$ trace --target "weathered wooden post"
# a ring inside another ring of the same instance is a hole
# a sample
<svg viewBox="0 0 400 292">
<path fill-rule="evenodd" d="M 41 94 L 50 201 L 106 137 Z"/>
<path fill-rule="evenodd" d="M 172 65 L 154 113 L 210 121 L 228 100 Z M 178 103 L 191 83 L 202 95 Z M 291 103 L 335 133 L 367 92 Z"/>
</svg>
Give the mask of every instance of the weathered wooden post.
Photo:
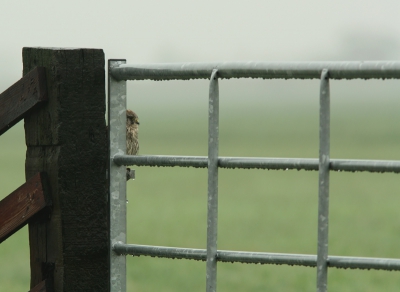
<svg viewBox="0 0 400 292">
<path fill-rule="evenodd" d="M 108 250 L 109 239 L 108 228 L 108 207 L 106 174 L 107 156 L 105 114 L 105 85 L 104 54 L 101 49 L 27 48 L 23 48 L 23 73 L 25 74 L 36 66 L 45 67 L 47 79 L 48 103 L 25 119 L 25 131 L 27 148 L 26 161 L 26 179 L 40 171 L 46 171 L 52 196 L 52 206 L 51 217 L 37 220 L 29 225 L 29 233 L 31 260 L 31 288 L 46 279 L 53 279 L 55 291 L 109 291 Z"/>
</svg>

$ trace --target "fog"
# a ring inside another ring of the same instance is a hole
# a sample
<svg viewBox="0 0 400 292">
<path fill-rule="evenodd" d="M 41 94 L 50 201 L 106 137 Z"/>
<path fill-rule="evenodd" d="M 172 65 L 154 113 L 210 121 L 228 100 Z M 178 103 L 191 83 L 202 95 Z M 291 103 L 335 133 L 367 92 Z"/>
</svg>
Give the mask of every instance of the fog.
<svg viewBox="0 0 400 292">
<path fill-rule="evenodd" d="M 40 0 L 36 1 L 13 1 L 0 4 L 1 41 L 0 92 L 22 77 L 22 47 L 66 47 L 99 48 L 104 50 L 106 58 L 125 58 L 130 63 L 167 62 L 240 61 L 308 61 L 369 60 L 398 60 L 400 55 L 400 19 L 398 15 L 400 4 L 398 0 L 376 1 L 371 0 L 357 1 L 319 1 L 315 0 L 295 1 L 268 1 L 264 0 L 230 1 L 185 1 L 181 0 L 159 1 L 150 0 L 146 1 L 50 1 Z M 319 90 L 315 82 L 291 83 L 247 81 L 229 81 L 222 92 L 234 103 L 253 98 L 257 101 L 268 100 L 272 103 L 312 100 L 307 90 Z M 206 81 L 181 85 L 184 93 L 165 93 L 165 86 L 147 82 L 129 84 L 128 91 L 136 96 L 138 106 L 147 104 L 179 106 L 189 100 L 193 106 L 207 89 Z M 342 89 L 359 96 L 359 89 L 365 86 L 366 82 L 358 84 L 356 80 L 355 85 Z M 395 83 L 382 87 L 384 95 L 393 95 L 398 88 Z M 250 93 L 244 92 L 245 87 Z"/>
</svg>

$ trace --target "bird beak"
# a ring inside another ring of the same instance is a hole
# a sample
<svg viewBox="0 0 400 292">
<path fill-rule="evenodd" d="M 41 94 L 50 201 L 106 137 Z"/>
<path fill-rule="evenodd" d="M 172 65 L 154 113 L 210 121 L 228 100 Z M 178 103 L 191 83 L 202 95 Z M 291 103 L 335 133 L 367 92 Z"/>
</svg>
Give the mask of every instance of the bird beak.
<svg viewBox="0 0 400 292">
<path fill-rule="evenodd" d="M 134 121 L 136 122 L 136 124 L 140 125 L 140 124 L 138 120 Z"/>
</svg>

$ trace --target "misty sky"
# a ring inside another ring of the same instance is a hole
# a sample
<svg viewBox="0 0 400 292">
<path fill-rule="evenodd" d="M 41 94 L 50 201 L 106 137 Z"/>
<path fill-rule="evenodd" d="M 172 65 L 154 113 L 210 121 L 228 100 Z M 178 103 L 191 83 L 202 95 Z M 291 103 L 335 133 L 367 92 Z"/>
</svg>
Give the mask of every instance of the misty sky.
<svg viewBox="0 0 400 292">
<path fill-rule="evenodd" d="M 20 1 L 3 1 L 0 5 L 0 31 L 1 47 L 0 88 L 6 88 L 20 78 L 22 73 L 21 49 L 25 46 L 56 47 L 87 47 L 104 49 L 107 58 L 126 58 L 129 63 L 161 62 L 210 61 L 237 61 L 254 60 L 267 61 L 280 60 L 284 61 L 327 60 L 398 60 L 400 56 L 400 0 L 362 0 L 350 1 L 346 0 L 326 1 L 317 0 L 289 1 L 248 0 L 244 1 L 227 0 L 215 1 L 206 0 L 200 1 L 181 0 L 157 1 L 152 0 L 140 1 L 133 0 L 95 1 L 76 0 L 62 1 Z"/>
</svg>

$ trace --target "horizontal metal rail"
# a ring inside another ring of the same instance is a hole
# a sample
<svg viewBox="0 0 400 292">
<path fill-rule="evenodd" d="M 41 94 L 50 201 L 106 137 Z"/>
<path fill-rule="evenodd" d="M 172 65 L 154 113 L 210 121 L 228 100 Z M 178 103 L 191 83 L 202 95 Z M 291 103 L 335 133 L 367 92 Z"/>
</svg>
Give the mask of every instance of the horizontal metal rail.
<svg viewBox="0 0 400 292">
<path fill-rule="evenodd" d="M 256 157 L 252 158 L 244 157 L 218 157 L 218 167 L 223 168 L 258 169 L 281 170 L 310 170 L 317 171 L 319 167 L 319 163 L 318 159 L 296 158 L 260 158 Z M 205 156 L 185 156 L 141 155 L 136 156 L 124 155 L 114 155 L 113 162 L 118 165 L 154 166 L 171 167 L 177 166 L 184 167 L 206 168 L 208 165 L 208 158 Z M 329 169 L 335 171 L 358 172 L 358 171 L 379 172 L 379 173 L 388 172 L 400 173 L 400 161 L 382 160 L 359 160 L 331 159 L 329 165 Z"/>
<path fill-rule="evenodd" d="M 208 291 L 216 291 L 217 261 L 262 264 L 281 264 L 316 267 L 317 273 L 317 292 L 327 291 L 328 267 L 360 269 L 400 270 L 400 259 L 333 256 L 328 256 L 329 180 L 329 171 L 359 172 L 364 171 L 381 173 L 386 172 L 400 173 L 400 160 L 362 160 L 330 159 L 330 102 L 329 79 L 400 79 L 400 61 L 338 62 L 230 62 L 206 63 L 127 64 L 122 60 L 113 60 L 109 65 L 110 84 L 117 89 L 112 100 L 116 101 L 114 107 L 116 115 L 110 116 L 110 120 L 118 121 L 118 134 L 125 144 L 125 129 L 121 107 L 126 103 L 126 80 L 167 80 L 210 79 L 209 136 L 209 156 L 183 156 L 145 155 L 135 156 L 123 155 L 125 147 L 115 147 L 111 158 L 115 173 L 119 178 L 110 190 L 111 198 L 124 202 L 125 189 L 121 189 L 123 196 L 119 196 L 119 182 L 125 181 L 124 173 L 126 165 L 168 167 L 178 166 L 185 167 L 208 168 L 209 172 L 208 194 L 207 239 L 207 249 L 198 249 L 125 244 L 125 226 L 113 232 L 124 235 L 120 238 L 114 236 L 112 242 L 111 262 L 115 267 L 112 275 L 125 275 L 125 261 L 117 262 L 118 255 L 146 256 L 207 261 L 206 286 Z M 217 249 L 217 180 L 218 168 L 262 169 L 277 170 L 306 170 L 319 171 L 318 251 L 316 255 L 229 251 Z M 297 79 L 320 79 L 320 146 L 319 159 L 252 157 L 218 157 L 218 80 L 230 78 Z M 126 220 L 125 212 L 116 212 L 122 215 L 117 220 Z M 114 285 L 115 291 L 120 291 L 119 285 Z"/>
<path fill-rule="evenodd" d="M 295 254 L 274 253 L 252 252 L 217 250 L 217 261 L 222 262 L 234 262 L 260 264 L 281 264 L 311 267 L 315 267 L 317 262 L 317 255 Z M 185 259 L 202 261 L 206 261 L 207 255 L 206 249 L 198 249 L 156 246 L 129 244 L 124 244 L 117 241 L 112 247 L 114 252 L 121 255 L 146 256 L 176 259 Z M 377 258 L 361 257 L 328 256 L 328 266 L 337 268 L 389 270 L 393 270 L 400 271 L 400 259 Z"/>
<path fill-rule="evenodd" d="M 117 80 L 142 80 L 146 79 L 157 80 L 165 80 L 178 79 L 182 80 L 193 79 L 209 79 L 211 74 L 214 69 L 218 69 L 218 78 L 253 78 L 276 79 L 320 79 L 323 68 L 328 70 L 330 79 L 400 79 L 400 62 L 396 61 L 379 61 L 357 62 L 351 62 L 231 62 L 209 63 L 171 63 L 149 64 L 124 64 L 114 67 L 109 68 L 110 75 Z"/>
</svg>

